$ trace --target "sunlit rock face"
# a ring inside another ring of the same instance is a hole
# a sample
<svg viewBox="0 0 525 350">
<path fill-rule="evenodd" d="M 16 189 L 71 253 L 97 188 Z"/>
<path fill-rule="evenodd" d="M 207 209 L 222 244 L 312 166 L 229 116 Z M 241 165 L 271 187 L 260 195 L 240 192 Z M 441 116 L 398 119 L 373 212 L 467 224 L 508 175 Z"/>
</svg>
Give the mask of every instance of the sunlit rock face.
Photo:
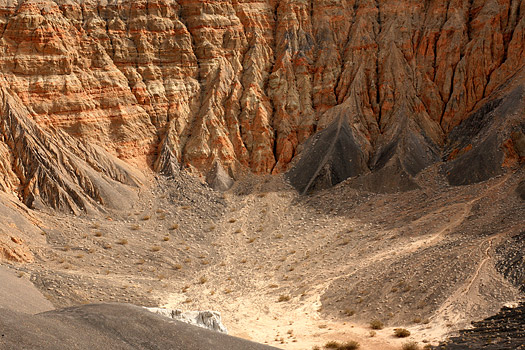
<svg viewBox="0 0 525 350">
<path fill-rule="evenodd" d="M 464 1 L 460 0 L 408 0 L 386 1 L 354 0 L 142 0 L 136 1 L 0 0 L 0 83 L 4 97 L 2 119 L 7 114 L 5 96 L 10 95 L 9 109 L 16 105 L 43 133 L 60 132 L 142 169 L 171 173 L 182 166 L 204 175 L 218 163 L 232 176 L 247 170 L 257 173 L 281 173 L 288 170 L 310 136 L 328 126 L 342 115 L 359 147 L 359 157 L 370 171 L 390 165 L 408 174 L 436 161 L 448 134 L 510 81 L 523 83 L 521 72 L 525 63 L 525 2 L 517 0 Z M 0 187 L 18 191 L 26 187 L 25 178 L 14 162 L 1 160 Z M 12 158 L 18 157 L 4 134 L 0 139 L 0 153 Z M 407 164 L 405 153 L 417 157 L 417 165 Z"/>
</svg>

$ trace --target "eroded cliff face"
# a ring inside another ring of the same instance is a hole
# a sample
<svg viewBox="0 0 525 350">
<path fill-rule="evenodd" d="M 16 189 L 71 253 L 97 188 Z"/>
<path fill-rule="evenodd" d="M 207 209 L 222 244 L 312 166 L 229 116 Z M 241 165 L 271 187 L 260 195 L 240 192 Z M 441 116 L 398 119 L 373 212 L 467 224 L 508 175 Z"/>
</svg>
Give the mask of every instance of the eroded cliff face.
<svg viewBox="0 0 525 350">
<path fill-rule="evenodd" d="M 203 174 L 219 164 L 231 176 L 247 168 L 256 173 L 278 173 L 286 171 L 309 137 L 343 115 L 353 139 L 358 141 L 362 161 L 372 170 L 389 166 L 409 175 L 438 160 L 447 134 L 490 98 L 503 85 L 516 78 L 525 65 L 525 1 L 519 0 L 404 0 L 382 1 L 360 0 L 142 0 L 136 1 L 0 0 L 0 84 L 26 110 L 28 119 L 44 132 L 54 129 L 85 143 L 97 145 L 105 152 L 141 168 L 172 174 L 182 165 Z M 0 162 L 2 188 L 28 188 L 16 170 L 18 156 L 9 141 L 0 142 L 0 152 L 6 155 Z M 4 93 L 2 120 L 9 119 L 6 98 Z M 405 160 L 415 157 L 418 164 L 410 164 Z"/>
</svg>

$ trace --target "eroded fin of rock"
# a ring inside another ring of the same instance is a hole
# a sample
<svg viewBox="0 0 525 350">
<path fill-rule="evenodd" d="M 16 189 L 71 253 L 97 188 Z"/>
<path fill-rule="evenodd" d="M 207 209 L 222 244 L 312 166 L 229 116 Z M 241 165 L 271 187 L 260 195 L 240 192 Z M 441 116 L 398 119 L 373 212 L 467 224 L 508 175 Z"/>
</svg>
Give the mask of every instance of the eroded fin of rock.
<svg viewBox="0 0 525 350">
<path fill-rule="evenodd" d="M 206 181 L 211 188 L 218 191 L 225 191 L 229 189 L 234 185 L 234 181 L 222 166 L 220 162 L 216 162 L 212 168 L 208 173 L 206 177 Z"/>
<path fill-rule="evenodd" d="M 327 128 L 314 135 L 307 143 L 298 162 L 286 175 L 291 184 L 301 193 L 305 194 L 310 191 L 331 187 L 350 177 L 356 176 L 368 170 L 367 165 L 368 155 L 364 150 L 368 142 L 364 136 L 350 126 L 348 117 L 345 109 L 341 107 L 335 112 L 339 114 Z"/>
<path fill-rule="evenodd" d="M 223 333 L 228 334 L 226 327 L 222 324 L 220 312 L 207 310 L 203 311 L 188 311 L 184 312 L 178 309 L 171 309 L 151 307 L 147 307 L 146 309 L 151 312 L 173 319 L 187 323 L 193 325 L 204 328 Z"/>
<path fill-rule="evenodd" d="M 498 96 L 486 102 L 480 107 L 467 119 L 450 133 L 444 152 L 445 163 L 443 169 L 451 185 L 466 185 L 486 180 L 494 176 L 501 174 L 510 168 L 515 168 L 523 165 L 525 160 L 522 142 L 525 132 L 525 121 L 523 117 L 525 113 L 525 84 L 517 84 Z"/>
<path fill-rule="evenodd" d="M 11 94 L 3 88 L 0 92 L 0 143 L 11 161 L 8 173 L 14 174 L 4 186 L 11 188 L 28 207 L 47 207 L 77 213 L 98 208 L 102 205 L 110 207 L 125 207 L 131 205 L 136 191 L 132 189 L 142 183 L 142 175 L 117 158 L 112 156 L 101 148 L 73 138 L 62 131 L 51 128 L 44 129 L 36 124 L 28 115 L 26 108 Z"/>
</svg>

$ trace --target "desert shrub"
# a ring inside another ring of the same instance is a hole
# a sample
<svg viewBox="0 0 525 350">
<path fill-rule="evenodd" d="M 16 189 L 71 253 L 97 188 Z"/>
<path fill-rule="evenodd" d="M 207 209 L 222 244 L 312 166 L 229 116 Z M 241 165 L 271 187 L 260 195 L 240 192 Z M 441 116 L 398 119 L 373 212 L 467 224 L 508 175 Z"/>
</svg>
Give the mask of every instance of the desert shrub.
<svg viewBox="0 0 525 350">
<path fill-rule="evenodd" d="M 121 239 L 117 241 L 117 244 L 124 245 L 128 244 L 128 240 L 126 239 Z"/>
<path fill-rule="evenodd" d="M 404 343 L 402 346 L 402 350 L 418 350 L 420 349 L 417 343 L 417 342 L 412 341 L 410 342 Z"/>
<path fill-rule="evenodd" d="M 353 316 L 355 314 L 355 310 L 348 308 L 346 309 L 345 309 L 343 313 L 347 316 Z"/>
<path fill-rule="evenodd" d="M 159 246 L 153 246 L 151 249 L 151 251 L 156 252 L 160 251 L 161 249 L 161 247 Z"/>
<path fill-rule="evenodd" d="M 373 320 L 370 322 L 370 326 L 372 329 L 379 330 L 383 329 L 384 325 L 382 321 L 378 320 Z"/>
<path fill-rule="evenodd" d="M 359 342 L 353 341 L 349 341 L 344 343 L 340 343 L 336 341 L 330 341 L 326 343 L 324 347 L 327 349 L 344 350 L 354 350 L 358 349 L 360 346 Z"/>
<path fill-rule="evenodd" d="M 278 299 L 278 302 L 286 302 L 290 300 L 291 299 L 290 296 L 286 295 L 280 295 Z"/>
<path fill-rule="evenodd" d="M 338 349 L 338 348 L 340 344 L 339 342 L 335 341 L 330 341 L 328 342 L 323 346 L 327 349 Z"/>
<path fill-rule="evenodd" d="M 396 337 L 403 338 L 410 336 L 411 332 L 406 329 L 402 328 L 395 328 L 394 330 L 394 334 Z"/>
</svg>

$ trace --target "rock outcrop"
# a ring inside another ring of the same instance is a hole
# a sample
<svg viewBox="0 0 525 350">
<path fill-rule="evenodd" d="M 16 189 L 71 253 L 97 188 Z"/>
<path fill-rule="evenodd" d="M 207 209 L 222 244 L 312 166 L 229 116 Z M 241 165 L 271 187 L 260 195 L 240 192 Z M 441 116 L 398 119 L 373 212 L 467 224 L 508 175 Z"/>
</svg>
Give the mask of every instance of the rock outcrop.
<svg viewBox="0 0 525 350">
<path fill-rule="evenodd" d="M 289 170 L 290 164 L 303 150 L 306 140 L 344 114 L 356 143 L 348 152 L 366 163 L 366 169 L 379 174 L 372 184 L 392 174 L 401 188 L 414 186 L 403 179 L 440 159 L 441 149 L 451 131 L 498 96 L 503 85 L 522 83 L 525 60 L 525 3 L 521 0 L 473 1 L 451 0 L 414 1 L 326 0 L 240 0 L 138 0 L 85 1 L 65 0 L 0 0 L 0 83 L 3 95 L 2 124 L 9 123 L 13 102 L 6 102 L 6 93 L 17 100 L 32 127 L 73 143 L 83 144 L 143 169 L 174 175 L 182 166 L 205 176 L 218 163 L 232 177 L 247 169 L 257 173 L 280 173 Z M 57 199 L 45 198 L 46 185 L 39 189 L 40 199 L 17 180 L 22 175 L 11 166 L 23 157 L 4 141 L 0 142 L 0 187 L 12 190 L 30 204 L 38 200 L 75 211 L 88 205 L 70 195 L 71 186 L 57 183 L 51 186 L 62 188 Z M 490 147 L 512 150 L 522 143 L 520 133 L 500 143 L 500 138 Z M 78 180 L 87 186 L 83 195 L 97 201 L 102 197 L 83 173 Z M 512 154 L 502 160 L 504 166 L 515 164 L 516 157 Z M 105 168 L 100 173 L 111 177 L 116 173 Z"/>
<path fill-rule="evenodd" d="M 212 311 L 208 310 L 204 311 L 189 311 L 183 312 L 182 310 L 176 309 L 155 308 L 149 307 L 147 310 L 154 313 L 176 320 L 200 327 L 219 332 L 227 334 L 228 332 L 226 328 L 222 323 L 220 313 L 216 311 Z"/>
<path fill-rule="evenodd" d="M 501 273 L 512 283 L 523 292 L 525 292 L 525 231 L 521 231 L 521 232 L 506 239 L 496 250 L 498 257 L 497 255 L 496 269 Z"/>
<path fill-rule="evenodd" d="M 125 207 L 131 204 L 128 200 L 122 202 L 122 198 L 133 198 L 135 194 L 132 188 L 141 184 L 142 175 L 117 158 L 109 154 L 99 146 L 72 137 L 61 129 L 50 126 L 44 129 L 31 118 L 25 106 L 6 89 L 0 89 L 0 148 L 6 150 L 5 158 L 11 161 L 4 163 L 4 169 L 7 175 L 0 184 L 3 190 L 16 193 L 28 207 L 50 207 L 70 212 L 88 211 L 102 205 L 110 207 Z"/>
</svg>

